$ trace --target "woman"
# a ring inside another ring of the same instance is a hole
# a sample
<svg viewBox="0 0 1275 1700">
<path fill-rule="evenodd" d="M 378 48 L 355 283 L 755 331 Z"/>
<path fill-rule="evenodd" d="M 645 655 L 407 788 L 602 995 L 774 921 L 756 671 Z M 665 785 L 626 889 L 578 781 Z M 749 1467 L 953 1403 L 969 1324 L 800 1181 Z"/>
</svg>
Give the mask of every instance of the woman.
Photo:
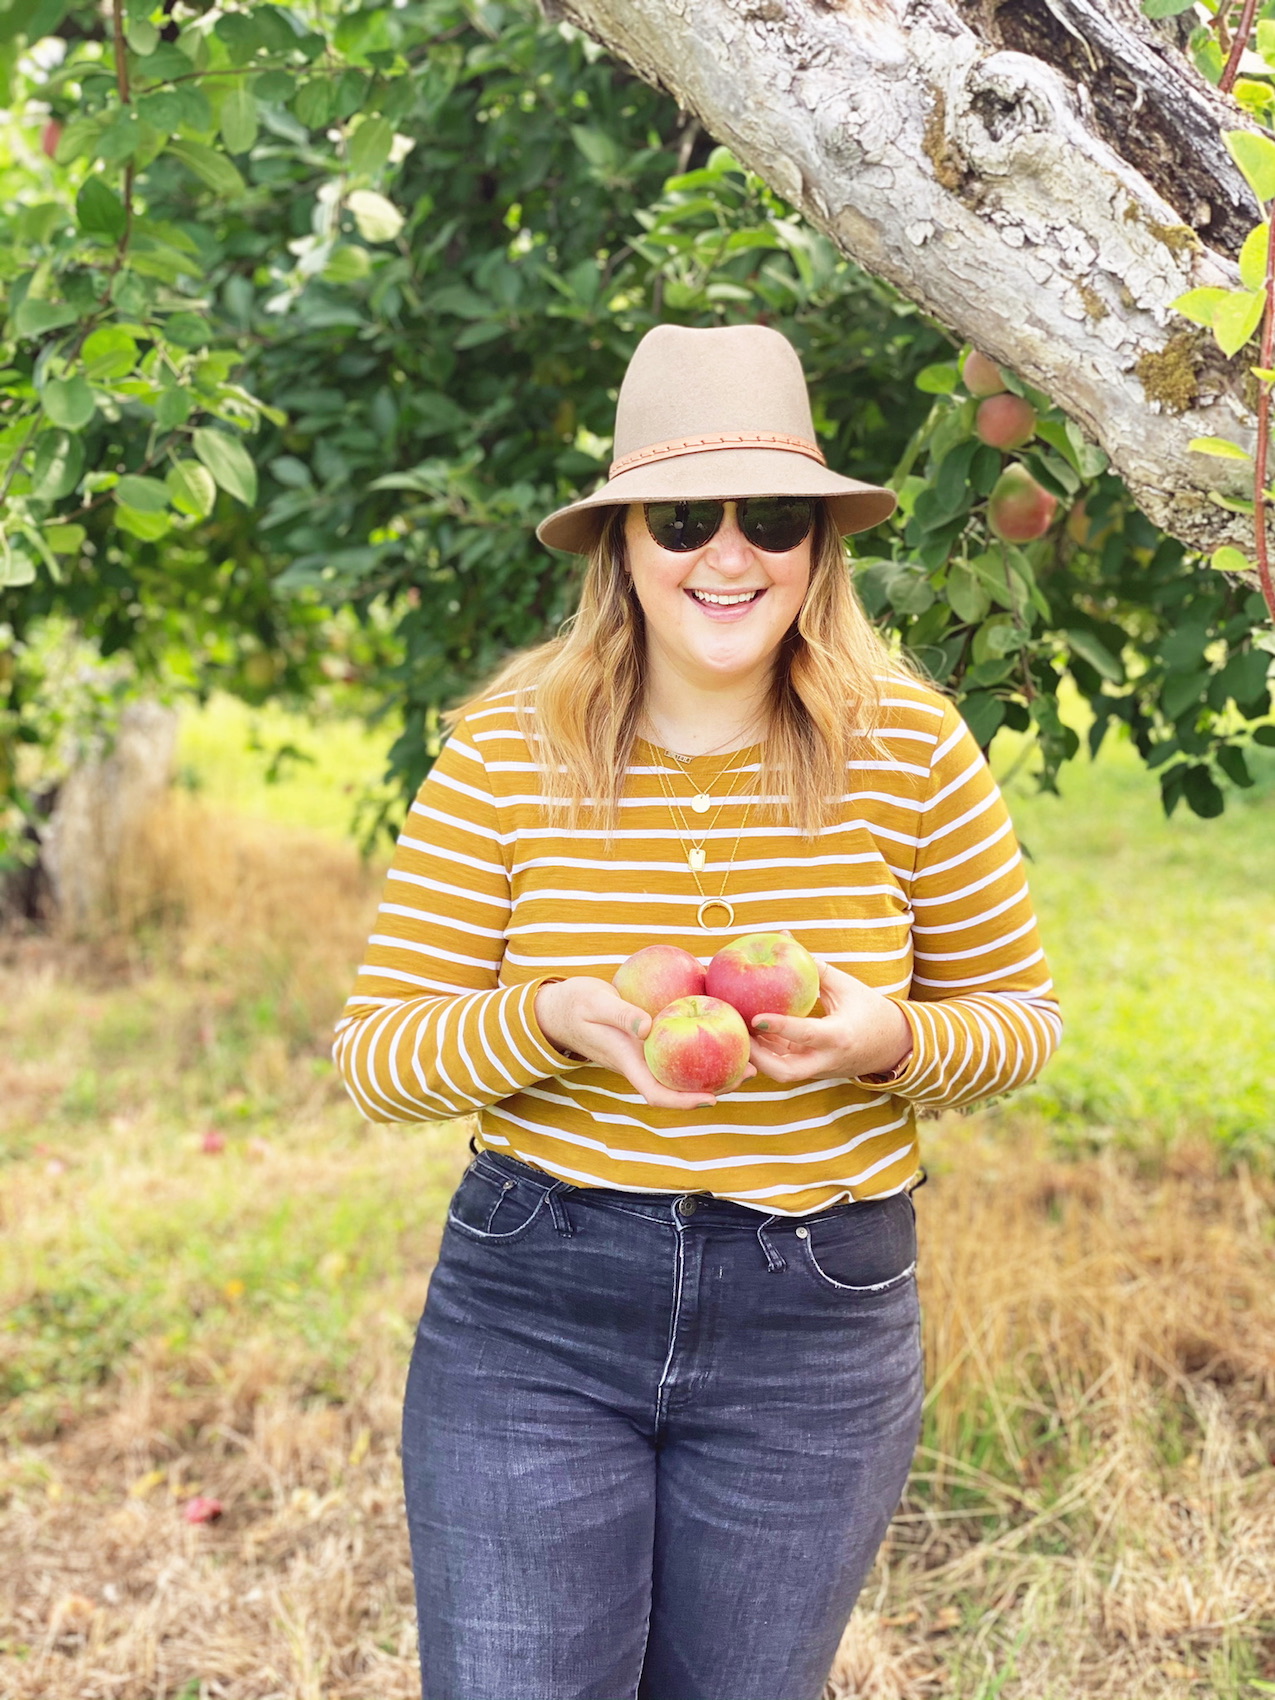
<svg viewBox="0 0 1275 1700">
<path fill-rule="evenodd" d="M 426 1700 L 814 1700 L 903 1486 L 919 1428 L 922 1382 L 915 1266 L 916 1113 L 999 1094 L 1034 1077 L 1058 1041 L 1059 1019 L 1009 818 L 981 754 L 953 705 L 887 653 L 857 604 L 839 538 L 887 517 L 894 494 L 829 472 L 817 447 L 799 359 L 782 335 L 760 326 L 699 330 L 662 326 L 638 345 L 619 396 L 610 482 L 540 525 L 543 542 L 590 555 L 578 613 L 566 634 L 515 662 L 463 710 L 401 834 L 366 962 L 338 1029 L 335 1056 L 353 1096 L 370 1119 L 407 1121 L 478 1112 L 476 1155 L 454 1196 L 410 1367 L 402 1442 Z M 682 946 L 703 960 L 741 934 L 787 929 L 821 960 L 821 1014 L 756 1018 L 748 1079 L 718 1099 L 659 1086 L 642 1056 L 650 1019 L 609 983 L 621 960 L 654 941 Z"/>
</svg>

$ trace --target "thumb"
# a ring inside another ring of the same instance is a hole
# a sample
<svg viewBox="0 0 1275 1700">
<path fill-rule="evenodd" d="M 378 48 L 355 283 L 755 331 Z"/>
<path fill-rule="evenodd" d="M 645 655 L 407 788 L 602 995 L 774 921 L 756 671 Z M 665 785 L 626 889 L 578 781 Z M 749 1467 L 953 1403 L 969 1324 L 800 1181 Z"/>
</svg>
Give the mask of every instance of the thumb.
<svg viewBox="0 0 1275 1700">
<path fill-rule="evenodd" d="M 646 1011 L 631 1003 L 621 1000 L 606 1014 L 605 1023 L 623 1031 L 639 1041 L 644 1040 L 649 1033 L 652 1023 L 652 1018 Z"/>
</svg>

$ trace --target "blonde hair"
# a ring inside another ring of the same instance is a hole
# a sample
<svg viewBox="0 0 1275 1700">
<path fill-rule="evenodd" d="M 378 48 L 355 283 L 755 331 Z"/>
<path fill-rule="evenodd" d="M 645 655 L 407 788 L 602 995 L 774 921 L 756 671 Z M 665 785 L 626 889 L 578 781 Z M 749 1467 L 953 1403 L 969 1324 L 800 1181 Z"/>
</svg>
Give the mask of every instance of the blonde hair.
<svg viewBox="0 0 1275 1700">
<path fill-rule="evenodd" d="M 645 619 L 626 564 L 625 507 L 611 510 L 588 560 L 577 611 L 554 639 L 509 658 L 483 688 L 442 718 L 451 727 L 479 702 L 513 692 L 520 728 L 542 764 L 550 813 L 576 826 L 587 807 L 610 833 L 616 829 L 626 770 L 643 716 L 646 679 Z M 810 584 L 797 619 L 781 643 L 772 678 L 769 725 L 762 747 L 759 794 L 787 801 L 768 813 L 786 815 L 808 839 L 837 817 L 849 760 L 889 758 L 876 730 L 881 717 L 881 672 L 923 679 L 904 658 L 894 655 L 868 619 L 855 590 L 841 539 L 821 501 L 816 508 Z"/>
</svg>

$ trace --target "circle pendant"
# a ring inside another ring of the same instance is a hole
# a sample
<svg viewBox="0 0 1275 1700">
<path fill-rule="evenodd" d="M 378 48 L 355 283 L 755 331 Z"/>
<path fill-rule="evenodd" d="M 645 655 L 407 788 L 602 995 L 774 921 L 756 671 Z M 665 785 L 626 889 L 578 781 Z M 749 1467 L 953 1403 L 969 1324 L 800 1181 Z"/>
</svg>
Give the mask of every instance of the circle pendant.
<svg viewBox="0 0 1275 1700">
<path fill-rule="evenodd" d="M 696 794 L 691 801 L 691 807 L 694 812 L 698 814 L 702 814 L 707 812 L 711 805 L 711 800 L 709 796 L 705 794 Z"/>
<path fill-rule="evenodd" d="M 697 912 L 697 921 L 701 928 L 709 930 L 733 929 L 735 922 L 733 906 L 722 897 L 707 899 L 701 903 Z M 724 921 L 712 922 L 705 918 L 707 914 L 719 909 L 724 912 Z"/>
</svg>

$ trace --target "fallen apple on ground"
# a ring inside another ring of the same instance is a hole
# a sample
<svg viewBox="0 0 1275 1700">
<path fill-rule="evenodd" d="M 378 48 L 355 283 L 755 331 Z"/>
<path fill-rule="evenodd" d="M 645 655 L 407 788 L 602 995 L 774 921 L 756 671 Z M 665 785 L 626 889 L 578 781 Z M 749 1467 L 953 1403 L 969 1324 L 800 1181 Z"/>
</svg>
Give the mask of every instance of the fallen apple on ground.
<svg viewBox="0 0 1275 1700">
<path fill-rule="evenodd" d="M 718 1093 L 730 1090 L 741 1082 L 749 1062 L 750 1042 L 747 1028 L 739 1012 L 718 998 L 699 995 L 679 998 L 662 1009 L 655 1018 L 643 1048 L 646 1062 L 656 1080 L 673 1091 Z"/>
<path fill-rule="evenodd" d="M 675 1000 L 703 994 L 705 989 L 705 971 L 693 955 L 678 947 L 667 945 L 652 945 L 638 951 L 626 959 L 615 972 L 612 983 L 622 998 L 654 1016 Z"/>
<path fill-rule="evenodd" d="M 811 954 L 786 932 L 749 934 L 722 949 L 711 959 L 706 976 L 706 993 L 731 1005 L 750 1029 L 754 1016 L 765 1013 L 805 1017 L 815 1005 L 819 994 L 819 968 Z"/>
</svg>

